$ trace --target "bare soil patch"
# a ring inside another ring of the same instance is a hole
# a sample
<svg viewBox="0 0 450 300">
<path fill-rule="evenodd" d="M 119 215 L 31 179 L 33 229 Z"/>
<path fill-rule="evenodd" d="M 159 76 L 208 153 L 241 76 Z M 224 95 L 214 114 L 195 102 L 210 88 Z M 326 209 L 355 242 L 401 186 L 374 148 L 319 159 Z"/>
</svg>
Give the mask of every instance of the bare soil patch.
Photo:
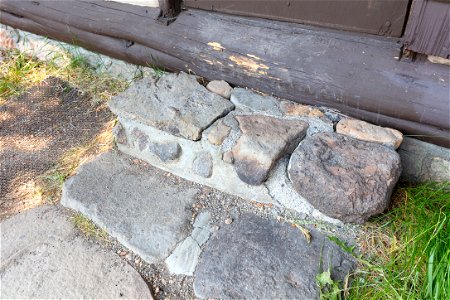
<svg viewBox="0 0 450 300">
<path fill-rule="evenodd" d="M 66 175 L 55 169 L 58 164 L 70 151 L 86 145 L 108 127 L 113 118 L 106 105 L 94 105 L 89 96 L 60 79 L 55 77 L 49 77 L 41 83 L 27 90 L 19 96 L 10 98 L 0 105 L 0 221 L 14 214 L 45 202 L 45 180 L 56 181 L 62 183 Z"/>
</svg>

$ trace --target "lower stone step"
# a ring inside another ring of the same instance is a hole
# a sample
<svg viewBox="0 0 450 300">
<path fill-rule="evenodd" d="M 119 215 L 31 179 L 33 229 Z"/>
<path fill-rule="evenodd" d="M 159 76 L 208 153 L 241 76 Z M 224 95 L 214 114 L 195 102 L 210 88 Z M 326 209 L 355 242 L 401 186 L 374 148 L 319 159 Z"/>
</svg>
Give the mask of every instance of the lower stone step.
<svg viewBox="0 0 450 300">
<path fill-rule="evenodd" d="M 44 205 L 18 214 L 0 223 L 1 257 L 0 267 L 1 299 L 138 299 L 153 299 L 149 288 L 138 272 L 112 252 L 91 241 L 84 239 L 69 220 L 70 214 L 67 210 L 61 207 L 52 205 Z"/>
<path fill-rule="evenodd" d="M 76 174 L 65 183 L 63 189 L 62 204 L 82 213 L 147 262 L 159 266 L 164 265 L 170 273 L 180 276 L 194 276 L 192 298 L 236 298 L 240 299 L 273 298 L 318 299 L 320 291 L 315 276 L 329 271 L 332 279 L 341 282 L 355 266 L 355 260 L 322 232 L 313 227 L 309 228 L 292 223 L 274 206 L 249 205 L 249 202 L 238 198 L 229 199 L 227 195 L 207 189 L 207 200 L 202 187 L 157 169 L 142 161 L 120 153 L 108 152 L 81 166 Z M 333 227 L 334 234 L 349 236 L 345 228 Z"/>
<path fill-rule="evenodd" d="M 149 263 L 158 262 L 169 256 L 174 247 L 188 235 L 192 216 L 191 208 L 199 189 L 186 182 L 173 183 L 172 178 L 155 173 L 154 168 L 148 168 L 145 162 L 112 152 L 108 152 L 101 155 L 94 160 L 81 166 L 76 175 L 70 178 L 64 183 L 61 203 L 65 206 L 76 210 L 82 213 L 101 227 L 106 229 L 110 235 L 116 238 L 125 246 L 140 256 Z"/>
</svg>

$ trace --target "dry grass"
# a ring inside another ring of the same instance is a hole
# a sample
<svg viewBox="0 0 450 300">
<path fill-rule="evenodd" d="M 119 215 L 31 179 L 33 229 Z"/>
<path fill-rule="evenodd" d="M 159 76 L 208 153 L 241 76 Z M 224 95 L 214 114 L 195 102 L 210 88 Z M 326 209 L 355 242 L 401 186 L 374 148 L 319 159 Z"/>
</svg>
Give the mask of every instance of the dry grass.
<svg viewBox="0 0 450 300">
<path fill-rule="evenodd" d="M 116 79 L 106 73 L 98 73 L 83 56 L 67 54 L 68 59 L 63 66 L 52 61 L 40 61 L 16 50 L 0 52 L 2 59 L 0 63 L 0 105 L 5 104 L 10 97 L 16 97 L 31 87 L 37 85 L 47 78 L 52 77 L 57 77 L 65 81 L 83 93 L 91 104 L 89 110 L 101 111 L 106 109 L 107 102 L 113 96 L 126 89 L 130 82 Z M 66 178 L 73 175 L 79 165 L 101 153 L 110 149 L 113 145 L 112 131 L 115 121 L 107 120 L 100 133 L 92 140 L 80 146 L 74 147 L 63 154 L 55 163 L 55 167 L 36 178 L 34 186 L 28 191 L 28 195 L 40 199 L 44 202 L 54 203 L 60 200 L 62 185 Z"/>
<path fill-rule="evenodd" d="M 123 80 L 119 80 L 106 73 L 97 73 L 96 68 L 92 67 L 84 57 L 80 55 L 67 54 L 68 59 L 64 65 L 56 65 L 55 60 L 49 61 L 40 61 L 17 50 L 1 51 L 3 59 L 0 63 L 0 101 L 5 101 L 9 97 L 18 95 L 27 89 L 43 81 L 44 79 L 52 76 L 60 78 L 68 82 L 90 96 L 94 105 L 103 103 L 119 92 L 124 90 L 128 87 L 129 82 Z"/>
<path fill-rule="evenodd" d="M 97 135 L 94 139 L 84 146 L 75 147 L 66 152 L 57 164 L 55 168 L 43 175 L 39 187 L 39 194 L 49 203 L 57 203 L 61 197 L 62 187 L 65 180 L 76 173 L 77 168 L 84 163 L 96 157 L 96 156 L 113 148 L 114 147 L 112 130 L 117 120 L 113 120 L 105 124 L 100 134 Z"/>
<path fill-rule="evenodd" d="M 349 292 L 348 299 L 449 299 L 450 293 L 450 182 L 424 184 L 417 186 L 407 186 L 399 188 L 393 196 L 393 205 L 387 213 L 377 217 L 364 226 L 359 242 L 362 253 L 358 258 L 360 265 L 353 275 L 354 279 Z"/>
</svg>

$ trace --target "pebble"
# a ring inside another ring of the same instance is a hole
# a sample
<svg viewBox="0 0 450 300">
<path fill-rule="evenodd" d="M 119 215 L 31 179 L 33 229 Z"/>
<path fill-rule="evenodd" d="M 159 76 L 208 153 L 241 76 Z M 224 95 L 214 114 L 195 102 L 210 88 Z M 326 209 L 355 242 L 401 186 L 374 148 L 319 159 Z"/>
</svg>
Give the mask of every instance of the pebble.
<svg viewBox="0 0 450 300">
<path fill-rule="evenodd" d="M 228 219 L 225 219 L 224 223 L 227 225 L 229 225 L 234 221 L 230 218 L 226 218 Z"/>
</svg>

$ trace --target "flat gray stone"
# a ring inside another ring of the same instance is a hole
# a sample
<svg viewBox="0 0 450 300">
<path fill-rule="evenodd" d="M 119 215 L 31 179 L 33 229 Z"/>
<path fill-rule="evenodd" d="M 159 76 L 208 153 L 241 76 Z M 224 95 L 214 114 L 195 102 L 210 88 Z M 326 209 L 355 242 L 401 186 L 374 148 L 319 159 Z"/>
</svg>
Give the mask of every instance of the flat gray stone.
<svg viewBox="0 0 450 300">
<path fill-rule="evenodd" d="M 174 142 L 166 142 L 160 143 L 154 142 L 150 142 L 148 146 L 149 151 L 157 156 L 160 160 L 164 162 L 178 159 L 180 156 L 182 152 L 181 146 L 178 143 Z"/>
<path fill-rule="evenodd" d="M 241 115 L 236 117 L 239 123 L 239 127 L 242 133 L 232 151 L 235 169 L 240 179 L 244 182 L 251 185 L 261 185 L 268 177 L 270 171 L 278 159 L 285 154 L 291 152 L 300 141 L 306 134 L 308 126 L 307 122 L 296 120 L 285 120 L 267 116 L 259 115 Z"/>
<path fill-rule="evenodd" d="M 182 182 L 176 185 L 172 183 L 158 171 L 141 161 L 133 160 L 128 156 L 108 152 L 99 156 L 94 160 L 81 166 L 77 174 L 65 182 L 63 189 L 62 204 L 81 212 L 96 223 L 128 248 L 140 256 L 149 263 L 159 262 L 168 257 L 177 244 L 185 238 L 188 234 L 191 215 L 190 208 L 194 200 L 194 195 L 199 191 L 188 183 Z"/>
<path fill-rule="evenodd" d="M 190 236 L 185 239 L 165 261 L 168 269 L 171 273 L 179 275 L 183 275 L 192 276 L 196 266 L 198 262 L 198 258 L 201 253 L 201 248 L 193 238 Z"/>
<path fill-rule="evenodd" d="M 196 270 L 194 284 L 194 291 L 197 297 L 208 299 L 214 298 L 227 299 L 319 299 L 319 292 L 315 277 L 330 267 L 333 280 L 343 280 L 352 269 L 354 265 L 352 258 L 317 230 L 311 229 L 311 240 L 310 244 L 300 230 L 286 223 L 279 223 L 253 215 L 247 214 L 233 221 L 230 225 L 224 226 L 209 240 L 198 264 Z M 321 259 L 323 264 L 321 269 Z"/>
<path fill-rule="evenodd" d="M 109 103 L 110 109 L 121 118 L 131 119 L 177 136 L 192 140 L 199 140 L 204 129 L 211 125 L 214 121 L 230 112 L 235 107 L 230 101 L 214 93 L 210 92 L 204 87 L 197 82 L 196 77 L 182 72 L 178 74 L 167 73 L 158 80 L 148 77 L 137 82 L 131 87 L 124 92 L 112 99 Z"/>
<path fill-rule="evenodd" d="M 191 234 L 191 237 L 196 241 L 199 246 L 202 246 L 209 238 L 211 231 L 210 221 L 211 219 L 211 214 L 208 212 L 202 212 L 197 216 L 196 220 L 193 225 L 194 228 Z"/>
<path fill-rule="evenodd" d="M 174 274 L 192 276 L 195 270 L 201 251 L 201 247 L 209 238 L 211 231 L 209 224 L 211 216 L 210 212 L 202 212 L 197 217 L 193 225 L 194 228 L 190 236 L 187 237 L 184 241 L 180 243 L 171 255 L 165 261 L 169 271 Z"/>
<path fill-rule="evenodd" d="M 134 269 L 114 253 L 101 248 L 100 246 L 81 237 L 68 219 L 68 214 L 58 207 L 46 205 L 29 210 L 6 220 L 1 223 L 1 263 L 0 268 L 1 298 L 79 299 L 138 299 L 151 299 L 152 297 L 146 283 Z"/>
<path fill-rule="evenodd" d="M 371 216 L 381 213 L 389 206 L 391 194 L 399 178 L 401 171 L 400 157 L 396 151 L 377 143 L 362 141 L 343 135 L 335 133 L 319 133 L 311 137 L 305 138 L 291 156 L 288 168 L 288 173 L 294 189 L 303 197 L 307 199 L 316 209 L 329 216 L 345 222 L 363 223 Z"/>
<path fill-rule="evenodd" d="M 213 169 L 213 162 L 211 154 L 208 152 L 199 152 L 195 157 L 192 164 L 192 169 L 194 173 L 202 177 L 208 178 L 211 177 Z"/>
<path fill-rule="evenodd" d="M 231 97 L 231 101 L 236 107 L 236 109 L 254 113 L 275 116 L 282 116 L 279 106 L 280 101 L 270 96 L 264 96 L 256 93 L 250 90 L 242 88 L 234 88 Z"/>
</svg>

